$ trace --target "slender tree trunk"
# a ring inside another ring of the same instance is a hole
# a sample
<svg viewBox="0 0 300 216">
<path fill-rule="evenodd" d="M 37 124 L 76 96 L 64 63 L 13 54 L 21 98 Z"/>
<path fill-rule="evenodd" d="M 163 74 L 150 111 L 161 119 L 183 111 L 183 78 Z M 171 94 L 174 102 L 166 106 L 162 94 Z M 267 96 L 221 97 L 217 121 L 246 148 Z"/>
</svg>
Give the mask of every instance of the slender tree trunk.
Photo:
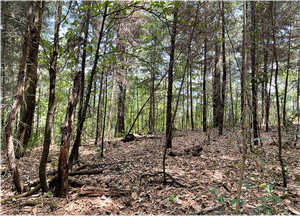
<svg viewBox="0 0 300 216">
<path fill-rule="evenodd" d="M 229 75 L 230 82 L 229 84 L 230 92 L 231 108 L 231 115 L 230 119 L 232 120 L 230 120 L 232 125 L 235 125 L 235 121 L 234 106 L 233 94 L 232 87 L 232 77 L 231 68 L 231 64 L 230 55 L 229 58 L 229 67 L 228 71 L 230 72 Z"/>
<path fill-rule="evenodd" d="M 267 49 L 267 48 L 269 45 L 269 38 L 268 36 L 266 40 L 266 44 L 264 41 L 264 76 L 262 92 L 262 124 L 265 124 L 266 122 L 267 111 L 268 107 L 267 108 L 268 98 L 268 93 L 267 89 L 268 79 L 268 67 L 269 53 Z M 265 30 L 263 31 L 266 36 L 268 32 L 268 28 L 264 28 Z"/>
<path fill-rule="evenodd" d="M 220 55 L 219 44 L 216 44 L 215 47 L 215 66 L 214 70 L 213 87 L 213 123 L 214 127 L 218 127 L 220 124 L 220 105 L 221 101 L 220 94 Z"/>
<path fill-rule="evenodd" d="M 103 82 L 103 77 L 104 71 L 101 71 L 100 82 L 100 90 L 98 99 L 97 114 L 96 132 L 95 141 L 94 140 L 94 145 L 97 146 L 98 140 L 100 136 L 101 130 L 102 129 L 100 121 L 102 121 L 101 117 L 100 116 L 100 110 L 102 98 Z"/>
<path fill-rule="evenodd" d="M 5 16 L 2 20 L 2 23 L 3 27 L 1 31 L 2 36 L 1 39 L 1 77 L 2 81 L 1 90 L 2 94 L 1 103 L 1 127 L 2 129 L 5 128 L 5 120 L 6 108 L 5 110 L 6 104 L 6 90 L 5 88 L 7 80 L 6 77 L 6 73 L 5 69 L 6 63 L 6 58 L 8 39 L 8 34 L 6 33 L 7 29 L 8 18 L 6 17 Z M 5 3 L 1 3 L 3 4 L 2 7 L 3 7 Z M 3 140 L 6 138 L 2 137 Z"/>
<path fill-rule="evenodd" d="M 189 112 L 190 107 L 189 104 L 189 97 L 190 99 L 189 92 L 189 80 L 187 76 L 187 80 L 186 93 L 186 124 L 185 126 L 186 132 L 189 128 L 190 121 Z"/>
<path fill-rule="evenodd" d="M 269 85 L 269 89 L 267 98 L 266 109 L 266 127 L 265 131 L 268 132 L 269 130 L 269 119 L 270 113 L 271 97 L 271 93 L 272 81 L 273 73 L 274 67 L 273 69 L 274 61 L 274 57 L 272 56 L 271 72 Z"/>
<path fill-rule="evenodd" d="M 290 59 L 291 43 L 291 19 L 290 21 L 290 25 L 289 38 L 288 47 L 287 62 L 287 66 L 285 85 L 284 93 L 283 110 L 283 125 L 286 125 L 287 121 L 286 116 L 287 115 L 286 110 L 286 105 L 288 86 L 288 82 L 290 66 Z"/>
<path fill-rule="evenodd" d="M 172 17 L 174 17 L 173 22 L 171 38 L 171 46 L 170 57 L 168 73 L 168 84 L 167 103 L 167 109 L 166 128 L 166 148 L 172 148 L 172 100 L 173 80 L 173 71 L 175 55 L 175 45 L 177 26 L 178 7 L 177 6 Z M 179 2 L 175 2 L 175 4 L 177 3 Z"/>
<path fill-rule="evenodd" d="M 222 6 L 222 36 L 223 40 L 222 41 L 222 52 L 223 68 L 222 87 L 222 101 L 220 105 L 220 118 L 219 131 L 219 135 L 222 135 L 223 133 L 224 121 L 224 117 L 225 99 L 226 81 L 227 76 L 226 67 L 226 58 L 225 39 L 225 16 L 224 12 L 225 10 L 224 5 L 224 1 L 221 2 Z"/>
<path fill-rule="evenodd" d="M 15 157 L 13 140 L 12 131 L 13 123 L 16 117 L 20 103 L 22 99 L 23 89 L 23 85 L 24 73 L 26 61 L 27 52 L 29 44 L 30 36 L 30 24 L 32 17 L 32 12 L 33 2 L 30 2 L 28 7 L 27 18 L 28 22 L 26 24 L 25 32 L 22 46 L 20 63 L 19 64 L 19 68 L 17 88 L 13 105 L 11 110 L 7 117 L 6 125 L 5 128 L 5 132 L 7 147 L 8 164 L 13 176 L 13 181 L 16 188 L 19 193 L 23 192 L 24 188 L 22 181 L 20 177 L 17 165 L 15 161 Z"/>
<path fill-rule="evenodd" d="M 42 82 L 41 78 L 42 80 L 42 71 L 40 65 L 39 68 L 39 79 L 38 77 L 39 82 L 38 99 L 37 115 L 36 120 L 36 128 L 35 137 L 35 141 L 36 143 L 39 137 L 39 127 L 41 107 L 41 94 Z"/>
<path fill-rule="evenodd" d="M 283 184 L 284 187 L 287 187 L 287 179 L 286 172 L 287 174 L 286 165 L 283 161 L 282 154 L 282 149 L 281 130 L 280 105 L 279 101 L 278 84 L 278 75 L 279 65 L 277 57 L 277 48 L 275 30 L 276 26 L 273 13 L 273 3 L 271 0 L 270 5 L 271 21 L 272 25 L 272 29 L 273 45 L 273 53 L 275 61 L 276 66 L 275 71 L 275 90 L 276 96 L 277 114 L 277 118 L 278 138 L 278 144 L 279 149 L 278 156 L 281 167 L 282 172 Z"/>
<path fill-rule="evenodd" d="M 100 56 L 99 53 L 100 45 L 103 37 L 104 27 L 105 22 L 107 15 L 108 2 L 105 2 L 105 7 L 100 31 L 96 50 L 94 62 L 93 66 L 89 80 L 89 83 L 87 89 L 86 98 L 83 109 L 81 121 L 79 127 L 77 127 L 77 131 L 75 141 L 70 155 L 68 165 L 69 163 L 69 169 L 73 168 L 72 167 L 72 164 L 75 157 L 76 151 L 77 153 L 79 149 L 80 139 L 82 133 L 83 125 L 85 120 L 91 92 L 93 81 L 94 76 L 96 72 L 97 66 L 98 61 Z"/>
<path fill-rule="evenodd" d="M 190 62 L 190 110 L 191 124 L 191 128 L 193 132 L 195 128 L 194 126 L 194 122 L 193 107 L 193 89 L 192 74 L 192 65 Z M 190 57 L 191 59 L 191 54 Z"/>
<path fill-rule="evenodd" d="M 112 112 L 114 100 L 113 98 L 114 94 L 115 77 L 115 70 L 113 69 L 112 79 L 111 92 L 110 99 L 110 103 L 108 115 L 107 124 L 107 130 L 106 134 L 109 136 L 110 136 L 109 133 L 110 135 L 111 121 Z"/>
<path fill-rule="evenodd" d="M 298 74 L 297 91 L 297 105 L 298 119 L 298 123 L 297 128 L 298 126 L 297 132 L 299 135 L 300 131 L 300 45 L 299 43 L 298 53 L 299 57 L 298 62 Z M 294 142 L 294 147 L 296 147 L 299 137 L 300 136 L 296 136 L 295 143 Z M 298 27 L 298 32 L 300 36 L 300 27 Z M 300 24 L 299 20 L 298 23 L 299 24 Z"/>
<path fill-rule="evenodd" d="M 57 184 L 54 191 L 54 195 L 58 197 L 64 198 L 67 196 L 68 192 L 68 176 L 69 172 L 68 161 L 68 157 L 70 145 L 70 139 L 72 132 L 72 126 L 74 119 L 75 112 L 76 108 L 77 100 L 80 88 L 81 76 L 82 71 L 78 71 L 75 77 L 73 85 L 73 89 L 72 94 L 69 99 L 67 110 L 66 114 L 64 127 L 62 129 L 62 135 L 60 153 L 59 157 L 58 172 Z"/>
<path fill-rule="evenodd" d="M 16 152 L 16 157 L 18 158 L 24 156 L 29 140 L 31 136 L 35 110 L 36 89 L 37 85 L 37 68 L 38 52 L 40 36 L 41 28 L 42 16 L 45 3 L 44 1 L 37 1 L 36 3 L 35 16 L 33 24 L 31 27 L 31 37 L 29 49 L 28 63 L 26 74 L 24 90 L 25 98 L 23 102 L 23 106 L 22 108 L 18 130 L 17 138 L 20 143 L 17 147 Z"/>
<path fill-rule="evenodd" d="M 206 95 L 206 82 L 207 64 L 207 33 L 204 33 L 204 61 L 203 78 L 203 132 L 206 132 L 207 130 L 207 115 L 206 106 L 207 108 L 206 102 L 207 104 Z M 207 8 L 205 5 L 205 30 L 207 30 Z"/>
<path fill-rule="evenodd" d="M 89 27 L 90 9 L 88 8 L 87 7 L 85 17 L 86 15 L 86 21 L 84 24 L 84 36 L 82 56 L 81 71 L 82 71 L 81 76 L 81 82 L 79 100 L 79 107 L 77 119 L 77 132 L 80 127 L 80 133 L 82 133 L 81 131 L 83 128 L 83 122 L 85 121 L 85 117 L 86 113 L 84 115 L 83 111 L 84 107 L 83 109 L 84 104 L 83 104 L 85 88 L 85 70 L 86 64 L 87 48 L 89 31 Z M 81 144 L 81 137 L 80 135 L 77 139 L 77 134 L 75 139 L 74 144 L 78 145 L 78 148 L 75 148 L 73 154 L 74 160 L 78 159 L 79 152 L 79 147 Z M 83 3 L 88 6 L 91 4 L 88 0 L 87 2 Z M 80 45 L 78 51 L 80 52 Z"/>
<path fill-rule="evenodd" d="M 246 109 L 246 91 L 247 85 L 246 81 L 247 59 L 247 33 L 246 29 L 247 25 L 247 1 L 243 1 L 243 15 L 244 13 L 243 22 L 243 58 L 242 79 L 242 101 L 244 101 L 242 111 L 243 109 L 241 121 L 242 119 L 242 141 L 243 145 L 242 152 L 242 165 L 240 170 L 240 174 L 238 184 L 238 192 L 237 197 L 235 214 L 240 214 L 240 199 L 242 191 L 243 177 L 245 168 L 246 154 L 246 141 L 247 143 L 246 136 L 246 114 L 247 116 Z"/>
<path fill-rule="evenodd" d="M 125 104 L 126 96 L 125 98 L 126 88 L 126 68 L 125 64 L 126 62 L 126 58 L 123 54 L 120 58 L 120 66 L 117 70 L 117 85 L 119 90 L 118 99 L 118 103 L 117 120 L 116 125 L 115 136 L 120 137 L 118 136 L 123 136 L 125 132 Z M 122 42 L 118 41 L 118 49 L 121 53 L 126 51 L 126 47 L 125 42 Z M 121 34 L 118 36 L 120 37 L 123 35 Z"/>
<path fill-rule="evenodd" d="M 167 148 L 172 148 L 172 98 L 173 78 L 173 69 L 174 65 L 175 53 L 176 43 L 175 45 L 177 27 L 178 17 L 178 12 L 179 2 L 175 1 L 174 4 L 175 8 L 173 14 L 173 21 L 171 37 L 171 44 L 170 57 L 168 73 L 168 82 L 167 103 L 167 108 L 166 129 L 166 140 L 163 157 L 163 168 L 164 178 L 163 182 L 166 183 L 166 180 L 165 165 Z"/>
<path fill-rule="evenodd" d="M 56 17 L 54 35 L 54 41 L 52 57 L 50 63 L 49 73 L 50 81 L 49 96 L 48 109 L 47 113 L 45 130 L 43 150 L 39 168 L 39 176 L 40 180 L 41 188 L 44 192 L 48 191 L 47 179 L 46 174 L 46 168 L 49 151 L 51 142 L 51 134 L 53 130 L 54 125 L 55 105 L 55 97 L 56 75 L 56 70 L 58 57 L 59 47 L 59 32 L 61 21 L 62 10 L 63 2 L 61 1 L 56 2 L 57 6 L 56 13 Z"/>
<path fill-rule="evenodd" d="M 256 37 L 255 33 L 256 29 L 256 11 L 255 6 L 256 8 L 256 2 L 252 1 L 251 4 L 251 8 L 252 14 L 251 19 L 252 25 L 251 23 L 252 28 L 252 32 L 251 49 L 251 73 L 252 77 L 251 81 L 252 91 L 252 101 L 253 121 L 253 137 L 254 145 L 258 145 L 258 130 L 257 111 L 257 83 L 256 78 L 257 80 L 256 73 L 256 69 L 257 71 L 256 64 L 256 42 L 255 37 Z"/>
<path fill-rule="evenodd" d="M 103 123 L 102 131 L 101 144 L 101 151 L 100 155 L 102 159 L 104 156 L 104 142 L 105 124 L 106 120 L 105 122 L 106 115 L 107 99 L 107 92 L 108 88 L 107 81 L 107 75 L 106 73 L 105 80 L 105 101 L 103 102 L 104 104 L 104 108 Z"/>
</svg>

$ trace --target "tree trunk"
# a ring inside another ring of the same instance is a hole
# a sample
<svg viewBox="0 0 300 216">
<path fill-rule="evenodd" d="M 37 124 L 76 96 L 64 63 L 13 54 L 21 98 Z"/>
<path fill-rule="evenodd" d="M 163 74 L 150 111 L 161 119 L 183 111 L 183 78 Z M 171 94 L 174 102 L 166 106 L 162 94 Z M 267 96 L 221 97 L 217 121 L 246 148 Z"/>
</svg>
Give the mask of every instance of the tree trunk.
<svg viewBox="0 0 300 216">
<path fill-rule="evenodd" d="M 281 167 L 282 172 L 283 184 L 284 187 L 287 187 L 287 176 L 286 174 L 287 172 L 285 163 L 283 162 L 282 153 L 282 149 L 281 130 L 280 105 L 279 101 L 278 84 L 278 75 L 279 65 L 277 57 L 277 50 L 275 30 L 276 27 L 275 20 L 273 13 L 273 3 L 271 0 L 270 5 L 271 20 L 273 35 L 272 33 L 273 41 L 273 53 L 275 61 L 276 66 L 275 71 L 275 88 L 276 98 L 277 114 L 277 118 L 278 138 L 278 144 L 279 149 L 278 156 Z"/>
<path fill-rule="evenodd" d="M 168 82 L 167 103 L 167 108 L 166 129 L 166 140 L 163 157 L 163 167 L 164 179 L 164 183 L 166 183 L 165 163 L 166 157 L 167 148 L 172 148 L 172 98 L 173 78 L 173 71 L 175 55 L 176 42 L 175 44 L 177 27 L 178 17 L 178 12 L 179 2 L 175 0 L 174 4 L 175 8 L 173 14 L 173 21 L 171 37 L 171 42 L 170 57 L 168 73 Z"/>
<path fill-rule="evenodd" d="M 103 123 L 102 131 L 101 144 L 101 151 L 100 155 L 102 159 L 104 156 L 104 142 L 105 124 L 106 120 L 105 122 L 106 116 L 107 100 L 107 92 L 108 88 L 107 81 L 107 75 L 106 73 L 105 80 L 105 101 L 103 102 L 104 104 L 104 108 Z"/>
<path fill-rule="evenodd" d="M 271 97 L 271 93 L 272 81 L 273 73 L 274 67 L 273 69 L 274 61 L 274 56 L 272 56 L 271 72 L 269 85 L 269 89 L 267 98 L 266 109 L 266 127 L 265 131 L 268 132 L 269 130 L 269 119 L 270 113 Z"/>
<path fill-rule="evenodd" d="M 216 41 L 215 50 L 215 64 L 213 82 L 213 123 L 214 127 L 219 127 L 220 123 L 220 106 L 221 102 L 220 93 L 220 84 L 221 86 L 220 79 L 220 69 L 221 65 L 220 56 L 220 47 L 218 43 L 218 41 Z"/>
<path fill-rule="evenodd" d="M 242 92 L 241 98 L 242 96 L 242 101 L 244 101 L 242 110 L 243 110 L 241 118 L 242 122 L 242 146 L 243 144 L 242 151 L 242 165 L 240 170 L 240 174 L 238 184 L 238 191 L 236 203 L 236 207 L 235 214 L 240 214 L 240 197 L 242 193 L 243 176 L 245 168 L 246 152 L 246 141 L 247 143 L 246 136 L 246 114 L 247 116 L 246 109 L 246 93 L 247 85 L 246 81 L 247 71 L 247 33 L 246 29 L 247 23 L 247 1 L 244 1 L 243 6 L 243 15 L 244 13 L 243 22 L 243 58 L 242 79 Z"/>
<path fill-rule="evenodd" d="M 54 195 L 58 197 L 64 198 L 67 196 L 68 192 L 68 176 L 69 172 L 68 161 L 68 157 L 70 145 L 70 139 L 72 132 L 72 124 L 73 124 L 76 107 L 78 95 L 79 93 L 81 78 L 81 71 L 78 71 L 74 79 L 72 95 L 70 96 L 67 109 L 64 126 L 62 129 L 62 135 L 60 153 L 59 158 L 58 171 L 58 175 L 57 184 L 55 188 Z"/>
<path fill-rule="evenodd" d="M 1 102 L 1 127 L 2 129 L 5 128 L 5 115 L 7 112 L 5 106 L 6 108 L 6 88 L 5 90 L 6 83 L 7 81 L 5 68 L 6 64 L 5 64 L 7 60 L 6 59 L 6 54 L 8 53 L 7 49 L 8 39 L 8 34 L 6 33 L 8 24 L 8 19 L 9 18 L 5 17 L 2 19 L 2 23 L 3 27 L 1 30 L 1 73 L 1 77 L 2 81 L 1 88 L 2 95 Z M 3 136 L 3 134 L 1 134 L 3 140 L 5 139 Z M 3 3 L 2 7 L 3 9 L 3 7 L 5 3 Z"/>
<path fill-rule="evenodd" d="M 5 130 L 6 141 L 8 150 L 7 149 L 8 162 L 9 168 L 12 173 L 13 177 L 13 181 L 16 188 L 19 193 L 23 192 L 24 188 L 22 181 L 19 174 L 18 168 L 15 161 L 14 145 L 13 142 L 12 129 L 13 123 L 16 117 L 20 103 L 22 98 L 23 90 L 23 85 L 24 73 L 26 61 L 27 52 L 29 44 L 30 34 L 30 22 L 32 18 L 32 12 L 33 2 L 31 2 L 28 7 L 27 18 L 28 22 L 26 24 L 25 32 L 23 40 L 22 48 L 21 53 L 21 57 L 19 65 L 19 70 L 18 77 L 17 90 L 15 96 L 16 97 L 12 106 L 12 108 L 10 112 L 7 117 L 6 125 Z"/>
<path fill-rule="evenodd" d="M 84 36 L 82 56 L 81 71 L 82 71 L 81 76 L 81 82 L 79 100 L 79 107 L 77 119 L 77 130 L 81 127 L 81 123 L 83 128 L 83 122 L 86 120 L 82 117 L 87 114 L 83 114 L 83 109 L 84 103 L 83 105 L 85 86 L 85 72 L 86 62 L 87 48 L 89 31 L 89 27 L 90 9 L 88 8 L 87 7 L 85 15 L 86 21 L 84 24 Z M 73 153 L 75 161 L 76 160 L 78 159 L 79 152 L 79 147 L 81 144 L 81 137 L 80 135 L 77 139 L 77 134 L 74 143 L 74 146 L 76 141 L 77 143 L 75 144 L 79 146 L 78 147 Z M 87 1 L 83 3 L 88 6 L 90 5 L 90 1 Z M 80 44 L 78 47 L 79 55 L 80 53 Z"/>
<path fill-rule="evenodd" d="M 286 69 L 287 67 L 286 75 L 285 86 L 284 93 L 283 110 L 283 125 L 285 126 L 287 122 L 285 121 L 287 121 L 286 116 L 287 115 L 286 110 L 286 103 L 288 87 L 288 82 L 290 66 L 290 58 L 291 42 L 291 19 L 290 21 L 290 25 L 289 36 L 288 49 L 287 60 L 287 64 Z"/>
<path fill-rule="evenodd" d="M 299 47 L 298 52 L 299 52 L 298 67 L 298 83 L 297 87 L 298 85 L 297 92 L 297 103 L 298 119 L 298 132 L 300 129 L 300 45 L 299 43 Z M 298 32 L 300 36 L 300 27 L 298 27 Z M 297 22 L 300 24 L 300 21 Z"/>
<path fill-rule="evenodd" d="M 177 27 L 177 23 L 178 7 L 174 6 L 176 7 L 173 16 L 173 22 L 171 38 L 170 59 L 169 63 L 168 76 L 168 83 L 167 102 L 167 109 L 166 128 L 166 148 L 172 148 L 172 98 L 173 78 L 173 72 L 175 53 L 175 48 L 176 44 L 175 43 Z M 175 5 L 179 3 L 175 2 Z"/>
<path fill-rule="evenodd" d="M 194 124 L 193 109 L 193 89 L 192 91 L 193 86 L 192 83 L 193 85 L 192 80 L 192 63 L 190 63 L 190 75 L 189 73 L 190 77 L 190 110 L 191 124 L 191 128 L 193 132 L 195 128 L 194 129 Z M 189 58 L 191 58 L 191 54 L 189 54 Z"/>
<path fill-rule="evenodd" d="M 190 99 L 189 92 L 189 80 L 187 76 L 186 94 L 186 124 L 185 126 L 186 132 L 189 128 L 189 120 L 190 122 L 189 111 L 190 108 L 189 103 L 189 97 Z"/>
<path fill-rule="evenodd" d="M 253 122 L 253 137 L 254 145 L 258 145 L 258 130 L 257 111 L 257 83 L 256 78 L 257 80 L 256 73 L 256 69 L 257 71 L 256 64 L 256 39 L 255 41 L 256 33 L 255 35 L 256 27 L 256 11 L 255 6 L 256 8 L 256 2 L 252 1 L 251 4 L 251 8 L 252 14 L 251 19 L 252 25 L 251 23 L 252 28 L 252 32 L 251 49 L 251 73 L 252 77 L 251 81 L 252 91 L 252 102 Z"/>
<path fill-rule="evenodd" d="M 225 39 L 225 17 L 224 10 L 225 12 L 224 5 L 224 1 L 221 2 L 222 6 L 222 39 L 223 37 L 222 44 L 222 52 L 223 68 L 222 87 L 222 101 L 220 104 L 220 118 L 219 131 L 219 135 L 221 135 L 223 134 L 224 120 L 224 116 L 225 98 L 226 78 L 227 74 L 226 69 L 226 58 Z"/>
<path fill-rule="evenodd" d="M 268 93 L 267 89 L 268 79 L 268 68 L 269 52 L 267 48 L 269 47 L 269 37 L 266 38 L 267 42 L 265 43 L 264 41 L 264 49 L 263 47 L 264 53 L 264 78 L 263 83 L 264 85 L 262 91 L 262 124 L 266 124 L 267 115 L 268 109 L 267 103 L 268 105 Z M 266 36 L 268 32 L 268 30 L 267 26 L 263 31 Z"/>
<path fill-rule="evenodd" d="M 28 61 L 29 63 L 27 67 L 25 82 L 24 91 L 25 96 L 24 97 L 23 105 L 20 118 L 20 122 L 19 124 L 17 138 L 20 142 L 16 150 L 16 157 L 18 158 L 24 156 L 29 140 L 31 136 L 32 129 L 35 110 L 36 89 L 37 85 L 37 73 L 38 53 L 42 18 L 45 2 L 43 1 L 37 1 L 36 3 L 35 16 L 33 24 L 30 29 L 31 33 Z"/>
<path fill-rule="evenodd" d="M 39 137 L 40 118 L 41 106 L 41 96 L 42 80 L 42 71 L 40 65 L 39 67 L 39 79 L 38 77 L 39 82 L 38 99 L 37 115 L 36 118 L 36 127 L 35 138 L 35 142 L 37 142 Z"/>
<path fill-rule="evenodd" d="M 151 76 L 150 97 L 150 102 L 149 119 L 149 132 L 152 133 L 154 132 L 155 124 L 155 92 L 155 59 L 153 65 L 153 70 L 151 70 Z M 153 45 L 156 46 L 156 44 Z M 152 55 L 151 56 L 153 59 Z"/>
<path fill-rule="evenodd" d="M 106 133 L 109 137 L 111 125 L 111 121 L 112 111 L 114 100 L 113 95 L 114 97 L 114 93 L 115 77 L 115 71 L 113 68 L 112 81 L 111 89 L 110 102 L 109 111 L 108 115 L 107 124 L 107 131 Z"/>
<path fill-rule="evenodd" d="M 207 115 L 206 106 L 207 108 L 206 101 L 207 103 L 206 96 L 206 82 L 207 64 L 207 34 L 205 31 L 204 36 L 204 61 L 203 78 L 203 132 L 206 132 L 207 130 Z M 205 3 L 205 29 L 207 32 L 207 7 Z"/>
<path fill-rule="evenodd" d="M 99 53 L 100 46 L 103 36 L 105 20 L 107 16 L 107 12 L 108 4 L 109 3 L 105 2 L 105 8 L 102 20 L 101 29 L 100 29 L 98 41 L 95 56 L 93 67 L 91 73 L 89 80 L 89 83 L 87 89 L 86 98 L 83 109 L 82 114 L 82 116 L 80 124 L 77 128 L 77 131 L 75 141 L 70 155 L 68 165 L 69 163 L 69 169 L 71 169 L 74 158 L 79 149 L 80 140 L 83 128 L 83 126 L 86 116 L 87 110 L 89 103 L 90 97 L 93 81 L 94 76 L 96 72 L 97 66 L 98 61 L 100 56 Z"/>
<path fill-rule="evenodd" d="M 57 4 L 56 17 L 54 35 L 54 40 L 52 56 L 50 63 L 49 73 L 50 81 L 49 96 L 48 107 L 45 130 L 43 150 L 39 168 L 39 176 L 41 185 L 41 189 L 45 192 L 49 191 L 48 190 L 47 180 L 46 173 L 46 168 L 49 151 L 51 142 L 51 134 L 54 126 L 55 104 L 55 97 L 56 75 L 56 70 L 58 57 L 59 47 L 59 32 L 61 21 L 62 10 L 63 2 L 58 0 Z"/>
<path fill-rule="evenodd" d="M 125 98 L 126 88 L 126 67 L 125 65 L 126 61 L 126 57 L 123 56 L 123 53 L 120 59 L 120 66 L 117 70 L 117 85 L 119 90 L 118 99 L 118 103 L 117 120 L 116 125 L 115 136 L 118 137 L 123 136 L 125 132 L 125 104 L 126 96 Z M 118 45 L 117 45 L 119 49 L 118 50 L 122 53 L 126 51 L 126 47 L 125 42 L 120 42 L 119 40 Z M 120 37 L 122 34 L 118 36 Z"/>
<path fill-rule="evenodd" d="M 101 130 L 102 129 L 100 121 L 102 121 L 101 117 L 100 116 L 100 110 L 102 98 L 103 82 L 103 76 L 104 72 L 102 69 L 100 79 L 100 90 L 98 99 L 97 114 L 96 131 L 95 139 L 94 144 L 96 146 L 97 146 L 98 140 L 100 136 Z"/>
</svg>

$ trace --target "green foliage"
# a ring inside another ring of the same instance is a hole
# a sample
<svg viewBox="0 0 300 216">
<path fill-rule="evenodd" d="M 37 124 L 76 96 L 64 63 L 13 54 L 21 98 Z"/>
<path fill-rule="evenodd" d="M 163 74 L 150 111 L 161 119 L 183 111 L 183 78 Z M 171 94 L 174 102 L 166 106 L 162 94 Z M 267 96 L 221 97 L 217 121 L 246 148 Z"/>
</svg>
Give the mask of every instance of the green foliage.
<svg viewBox="0 0 300 216">
<path fill-rule="evenodd" d="M 168 201 L 172 202 L 176 202 L 178 197 L 178 195 L 174 194 L 173 194 L 168 198 L 163 201 L 164 202 L 168 202 Z"/>
</svg>

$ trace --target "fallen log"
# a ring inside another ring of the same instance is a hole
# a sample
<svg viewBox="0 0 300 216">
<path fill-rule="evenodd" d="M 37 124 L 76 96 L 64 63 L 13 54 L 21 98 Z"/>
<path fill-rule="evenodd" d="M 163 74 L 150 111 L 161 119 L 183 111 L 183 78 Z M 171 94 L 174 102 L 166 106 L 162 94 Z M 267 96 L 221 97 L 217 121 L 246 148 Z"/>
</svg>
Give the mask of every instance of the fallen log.
<svg viewBox="0 0 300 216">
<path fill-rule="evenodd" d="M 69 176 L 78 175 L 87 175 L 98 174 L 103 172 L 103 169 L 98 169 L 100 170 L 85 170 L 77 171 L 73 171 L 69 173 Z"/>
</svg>

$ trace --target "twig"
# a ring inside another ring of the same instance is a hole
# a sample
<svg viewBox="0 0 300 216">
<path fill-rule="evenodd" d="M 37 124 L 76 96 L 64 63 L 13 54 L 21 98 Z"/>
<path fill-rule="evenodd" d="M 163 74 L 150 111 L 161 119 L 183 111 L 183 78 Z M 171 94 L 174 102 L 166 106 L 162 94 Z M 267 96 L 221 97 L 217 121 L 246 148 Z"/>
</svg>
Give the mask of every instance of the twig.
<svg viewBox="0 0 300 216">
<path fill-rule="evenodd" d="M 172 179 L 171 185 L 174 183 L 180 186 L 181 187 L 187 188 L 187 186 L 180 183 L 173 178 L 170 174 L 166 173 L 165 172 L 166 176 L 167 176 L 171 179 Z M 141 176 L 140 181 L 141 183 L 142 178 L 146 177 L 147 176 L 153 177 L 159 174 L 163 174 L 163 172 L 157 172 L 153 174 L 145 174 Z"/>
</svg>

